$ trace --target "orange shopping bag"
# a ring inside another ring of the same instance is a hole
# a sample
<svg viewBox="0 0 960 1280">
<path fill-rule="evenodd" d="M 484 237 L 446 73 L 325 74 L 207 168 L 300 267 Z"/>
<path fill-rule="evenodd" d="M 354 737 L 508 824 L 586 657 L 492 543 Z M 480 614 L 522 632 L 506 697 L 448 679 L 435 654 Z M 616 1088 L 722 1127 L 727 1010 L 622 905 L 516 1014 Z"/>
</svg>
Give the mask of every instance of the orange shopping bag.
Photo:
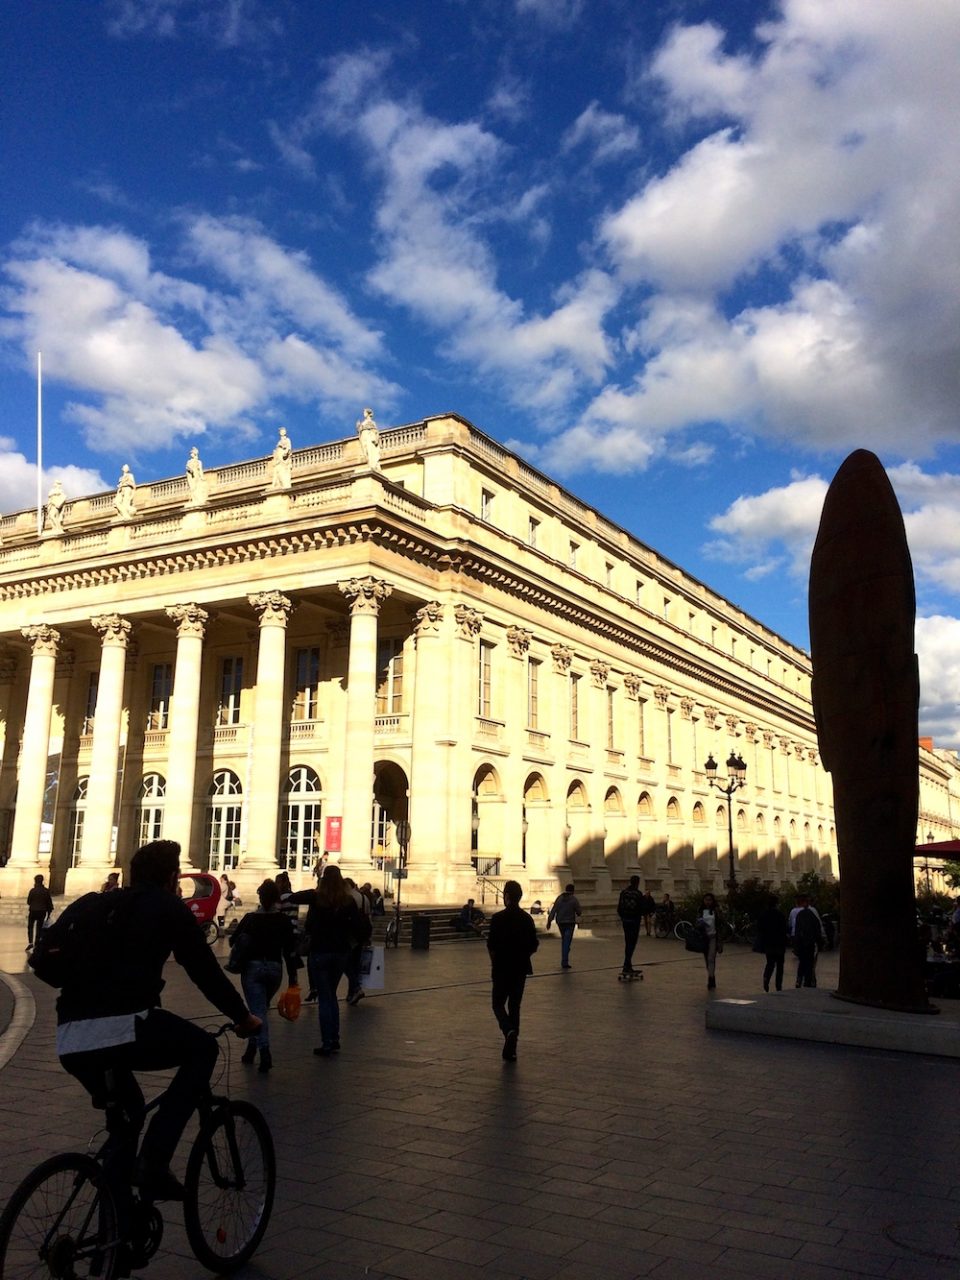
<svg viewBox="0 0 960 1280">
<path fill-rule="evenodd" d="M 301 994 L 299 985 L 291 984 L 279 997 L 277 1003 L 277 1010 L 281 1017 L 289 1021 L 296 1021 L 300 1015 L 301 1005 Z"/>
</svg>

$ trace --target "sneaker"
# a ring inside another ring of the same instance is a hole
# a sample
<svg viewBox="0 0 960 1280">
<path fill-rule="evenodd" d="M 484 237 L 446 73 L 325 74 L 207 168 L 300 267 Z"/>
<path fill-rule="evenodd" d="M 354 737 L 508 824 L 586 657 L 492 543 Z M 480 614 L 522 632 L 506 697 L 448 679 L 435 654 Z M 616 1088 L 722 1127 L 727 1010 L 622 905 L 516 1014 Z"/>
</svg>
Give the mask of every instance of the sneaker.
<svg viewBox="0 0 960 1280">
<path fill-rule="evenodd" d="M 347 1003 L 355 1008 L 365 996 L 365 992 L 363 988 L 359 988 L 347 997 Z"/>
<path fill-rule="evenodd" d="M 515 1061 L 517 1057 L 517 1046 L 518 1034 L 515 1030 L 511 1030 L 506 1035 L 502 1053 L 503 1060 L 508 1061 Z"/>
<path fill-rule="evenodd" d="M 333 1050 L 330 1046 L 322 1045 L 314 1048 L 313 1053 L 315 1056 L 322 1057 L 328 1057 L 332 1055 Z"/>
<path fill-rule="evenodd" d="M 572 967 L 569 963 L 565 963 L 561 965 L 561 969 L 568 970 L 572 968 Z"/>
<path fill-rule="evenodd" d="M 142 1198 L 152 1201 L 182 1201 L 184 1197 L 184 1187 L 168 1166 L 153 1166 L 140 1159 L 137 1164 L 132 1181 L 139 1188 Z"/>
</svg>

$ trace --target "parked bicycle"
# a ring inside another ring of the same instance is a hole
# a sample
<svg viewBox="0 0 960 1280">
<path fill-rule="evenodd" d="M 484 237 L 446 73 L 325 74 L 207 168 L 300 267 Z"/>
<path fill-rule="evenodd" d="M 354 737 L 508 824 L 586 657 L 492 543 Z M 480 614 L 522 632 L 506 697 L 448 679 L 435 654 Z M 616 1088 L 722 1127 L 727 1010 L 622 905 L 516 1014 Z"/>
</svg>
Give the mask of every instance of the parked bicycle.
<svg viewBox="0 0 960 1280">
<path fill-rule="evenodd" d="M 131 1187 L 137 1135 L 133 1135 L 128 1155 L 117 1168 L 117 1138 L 114 1133 L 93 1155 L 73 1152 L 58 1154 L 41 1163 L 20 1183 L 0 1217 L 0 1276 L 5 1280 L 46 1277 L 56 1280 L 110 1279 L 146 1265 L 159 1246 L 164 1226 L 158 1206 Z M 199 1103 L 199 1127 L 188 1158 L 184 1184 L 183 1214 L 186 1233 L 192 1251 L 200 1264 L 217 1273 L 233 1272 L 249 1260 L 260 1244 L 271 1216 L 276 1182 L 275 1153 L 267 1120 L 251 1103 L 207 1092 Z M 232 1026 L 226 1023 L 214 1034 L 221 1038 Z M 159 1096 L 146 1106 L 147 1113 L 156 1107 Z"/>
<path fill-rule="evenodd" d="M 386 927 L 385 940 L 385 946 L 392 946 L 396 949 L 399 945 L 402 926 L 401 908 L 399 902 L 396 902 L 394 906 L 393 915 Z"/>
</svg>

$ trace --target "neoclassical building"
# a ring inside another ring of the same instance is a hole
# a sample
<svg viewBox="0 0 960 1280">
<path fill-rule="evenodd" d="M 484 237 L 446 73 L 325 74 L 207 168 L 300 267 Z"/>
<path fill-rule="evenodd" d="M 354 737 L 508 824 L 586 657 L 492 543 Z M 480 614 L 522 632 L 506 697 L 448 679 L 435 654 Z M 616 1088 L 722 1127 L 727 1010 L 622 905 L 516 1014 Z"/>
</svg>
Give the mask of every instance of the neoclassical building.
<svg viewBox="0 0 960 1280">
<path fill-rule="evenodd" d="M 743 760 L 746 782 L 731 798 L 738 874 L 777 883 L 811 869 L 836 872 L 830 779 L 820 764 L 810 702 L 810 658 L 463 420 L 450 414 L 379 433 L 369 414 L 355 437 L 295 450 L 283 431 L 272 456 L 204 472 L 194 449 L 184 476 L 138 487 L 125 466 L 117 491 L 71 502 L 52 494 L 40 535 L 34 511 L 0 521 L 0 890 L 21 893 L 39 868 L 69 894 L 96 886 L 142 842 L 161 835 L 179 840 L 193 867 L 228 872 L 247 890 L 281 865 L 303 884 L 324 853 L 357 878 L 388 884 L 403 864 L 407 902 L 462 902 L 481 875 L 520 877 L 530 897 L 547 897 L 571 877 L 585 895 L 606 899 L 636 870 L 654 891 L 719 887 L 729 874 L 727 805 L 703 771 L 706 758 Z M 955 792 L 956 772 L 930 751 L 939 785 Z"/>
</svg>

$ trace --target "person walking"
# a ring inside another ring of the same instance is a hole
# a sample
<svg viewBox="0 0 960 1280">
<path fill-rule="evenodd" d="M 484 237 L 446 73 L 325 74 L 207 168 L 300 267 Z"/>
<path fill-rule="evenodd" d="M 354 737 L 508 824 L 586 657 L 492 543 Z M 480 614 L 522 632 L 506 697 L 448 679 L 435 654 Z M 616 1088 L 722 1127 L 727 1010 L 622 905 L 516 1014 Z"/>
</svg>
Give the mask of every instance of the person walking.
<svg viewBox="0 0 960 1280">
<path fill-rule="evenodd" d="M 638 941 L 644 909 L 646 895 L 639 889 L 640 877 L 634 874 L 630 878 L 628 886 L 621 891 L 618 902 L 617 911 L 624 932 L 624 957 L 622 969 L 622 977 L 632 977 L 635 973 L 632 962 L 634 952 Z"/>
<path fill-rule="evenodd" d="M 363 951 L 370 943 L 372 936 L 372 923 L 369 899 L 352 879 L 345 878 L 344 882 L 360 913 L 360 927 L 355 945 L 351 949 L 346 970 L 348 984 L 347 1003 L 354 1007 L 366 996 L 361 983 L 361 970 Z"/>
<path fill-rule="evenodd" d="M 520 906 L 522 887 L 517 881 L 511 880 L 504 884 L 502 892 L 504 908 L 492 916 L 487 937 L 487 946 L 491 958 L 492 1008 L 504 1038 L 502 1056 L 505 1061 L 516 1061 L 520 1021 L 520 1009 L 527 976 L 532 973 L 531 958 L 539 946 L 534 920 Z"/>
<path fill-rule="evenodd" d="M 575 894 L 575 884 L 569 883 L 555 901 L 548 915 L 547 930 L 555 918 L 559 928 L 561 939 L 561 967 L 565 970 L 570 970 L 569 956 L 575 929 L 582 916 L 581 906 Z"/>
<path fill-rule="evenodd" d="M 822 922 L 818 913 L 812 906 L 808 897 L 802 895 L 798 900 L 798 905 L 791 913 L 791 931 L 794 949 L 797 958 L 796 987 L 817 988 L 816 968 L 818 951 L 823 941 Z"/>
<path fill-rule="evenodd" d="M 703 896 L 696 926 L 702 931 L 706 944 L 704 958 L 707 974 L 707 990 L 716 989 L 716 956 L 723 951 L 720 932 L 723 923 L 722 916 L 715 897 L 711 892 Z"/>
<path fill-rule="evenodd" d="M 43 874 L 36 874 L 34 878 L 33 888 L 27 894 L 27 922 L 28 944 L 26 949 L 29 953 L 38 937 L 40 932 L 54 910 L 54 905 L 51 894 L 44 884 L 44 878 Z"/>
<path fill-rule="evenodd" d="M 651 936 L 652 932 L 652 925 L 656 909 L 656 904 L 655 900 L 648 890 L 642 894 L 642 915 L 646 936 Z"/>
<path fill-rule="evenodd" d="M 339 867 L 329 863 L 323 868 L 317 889 L 305 890 L 291 894 L 290 901 L 308 905 L 305 929 L 309 940 L 308 971 L 311 987 L 316 991 L 321 1044 L 313 1050 L 316 1056 L 327 1057 L 340 1051 L 340 1023 L 337 987 L 345 971 L 351 950 L 359 936 L 362 925 L 359 909 L 344 883 Z"/>
<path fill-rule="evenodd" d="M 777 991 L 782 991 L 784 966 L 788 929 L 787 918 L 780 909 L 776 895 L 771 893 L 768 899 L 767 905 L 757 920 L 757 935 L 754 950 L 765 955 L 765 963 L 762 980 L 764 990 L 770 992 L 770 978 L 775 975 L 775 987 Z"/>
<path fill-rule="evenodd" d="M 267 879 L 258 888 L 259 910 L 245 914 L 230 939 L 231 954 L 240 960 L 241 986 L 249 1009 L 261 1022 L 259 1030 L 249 1038 L 241 1059 L 244 1064 L 252 1065 L 259 1049 L 259 1071 L 266 1074 L 273 1066 L 268 1019 L 269 1004 L 281 985 L 283 965 L 287 967 L 288 985 L 296 987 L 299 963 L 296 946 L 296 937 L 292 921 L 281 909 L 281 894 L 274 880 Z"/>
</svg>

